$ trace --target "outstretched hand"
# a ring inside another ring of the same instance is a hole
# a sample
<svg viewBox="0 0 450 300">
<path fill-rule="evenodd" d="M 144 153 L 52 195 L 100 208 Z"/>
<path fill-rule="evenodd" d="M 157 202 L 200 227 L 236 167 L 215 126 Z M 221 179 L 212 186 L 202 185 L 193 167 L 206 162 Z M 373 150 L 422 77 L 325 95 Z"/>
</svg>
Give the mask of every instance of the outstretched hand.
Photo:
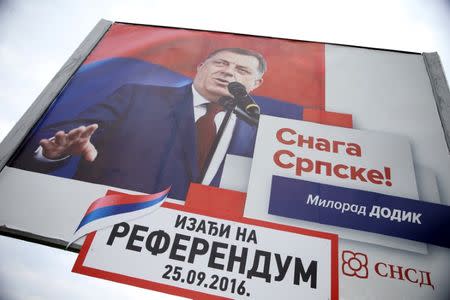
<svg viewBox="0 0 450 300">
<path fill-rule="evenodd" d="M 81 155 L 86 160 L 91 162 L 94 161 L 98 153 L 94 145 L 90 141 L 92 135 L 99 126 L 96 124 L 92 124 L 88 126 L 81 126 L 72 130 L 67 133 L 63 131 L 58 131 L 52 139 L 42 139 L 39 143 L 43 150 L 42 154 L 49 159 L 60 159 L 69 155 Z"/>
</svg>

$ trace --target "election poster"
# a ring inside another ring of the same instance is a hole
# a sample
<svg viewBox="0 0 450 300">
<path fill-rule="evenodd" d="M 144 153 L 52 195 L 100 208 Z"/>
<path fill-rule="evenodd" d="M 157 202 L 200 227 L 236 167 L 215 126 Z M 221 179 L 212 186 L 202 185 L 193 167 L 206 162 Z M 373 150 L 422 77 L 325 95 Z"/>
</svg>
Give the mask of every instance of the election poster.
<svg viewBox="0 0 450 300">
<path fill-rule="evenodd" d="M 202 185 L 194 185 L 189 193 L 185 206 L 167 203 L 153 213 L 131 222 L 123 222 L 89 236 L 74 267 L 75 272 L 135 285 L 183 296 L 190 296 L 194 298 L 213 295 L 221 299 L 267 299 L 281 296 L 286 299 L 296 299 L 299 293 L 310 299 L 338 299 L 337 244 L 336 235 L 244 218 L 239 215 L 239 209 L 233 209 L 233 214 L 220 212 L 216 210 L 207 211 L 202 203 L 205 193 L 219 198 L 239 201 L 245 198 L 244 193 L 228 192 Z M 114 264 L 109 263 L 117 257 L 122 257 L 120 263 Z M 284 270 L 280 273 L 276 273 L 279 266 Z M 274 239 L 278 241 L 279 245 L 272 244 Z M 198 202 L 204 209 L 198 210 Z"/>
<path fill-rule="evenodd" d="M 449 299 L 450 241 L 450 160 L 443 114 L 436 102 L 436 86 L 426 59 L 420 54 L 217 32 L 121 23 L 113 23 L 83 60 L 14 152 L 0 173 L 1 206 L 0 224 L 17 235 L 79 251 L 72 272 L 192 299 L 390 299 Z"/>
</svg>

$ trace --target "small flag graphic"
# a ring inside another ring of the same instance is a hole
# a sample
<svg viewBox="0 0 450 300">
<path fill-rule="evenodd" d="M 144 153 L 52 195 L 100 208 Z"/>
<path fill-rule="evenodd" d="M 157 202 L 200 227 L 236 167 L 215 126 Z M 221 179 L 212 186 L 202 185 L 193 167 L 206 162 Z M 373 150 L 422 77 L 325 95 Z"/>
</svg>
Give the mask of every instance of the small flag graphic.
<svg viewBox="0 0 450 300">
<path fill-rule="evenodd" d="M 113 194 L 105 196 L 94 201 L 89 207 L 80 223 L 75 231 L 74 235 L 67 246 L 68 247 L 74 242 L 85 235 L 91 232 L 111 226 L 124 221 L 128 221 L 151 213 L 160 207 L 170 191 L 170 187 L 162 191 L 154 194 L 146 195 Z"/>
</svg>

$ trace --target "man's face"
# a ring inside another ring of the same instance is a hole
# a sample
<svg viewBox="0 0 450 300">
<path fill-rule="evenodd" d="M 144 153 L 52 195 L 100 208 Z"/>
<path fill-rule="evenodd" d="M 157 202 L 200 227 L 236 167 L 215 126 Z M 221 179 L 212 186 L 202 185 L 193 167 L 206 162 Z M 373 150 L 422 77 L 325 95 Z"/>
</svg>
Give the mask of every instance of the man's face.
<svg viewBox="0 0 450 300">
<path fill-rule="evenodd" d="M 215 102 L 222 96 L 231 96 L 227 88 L 229 83 L 236 81 L 244 85 L 247 91 L 250 92 L 259 86 L 262 82 L 261 74 L 258 70 L 259 63 L 257 58 L 252 56 L 238 54 L 232 52 L 224 51 L 216 54 L 200 64 L 197 68 L 197 74 L 194 79 L 193 83 L 196 90 L 204 97 L 210 101 Z"/>
</svg>

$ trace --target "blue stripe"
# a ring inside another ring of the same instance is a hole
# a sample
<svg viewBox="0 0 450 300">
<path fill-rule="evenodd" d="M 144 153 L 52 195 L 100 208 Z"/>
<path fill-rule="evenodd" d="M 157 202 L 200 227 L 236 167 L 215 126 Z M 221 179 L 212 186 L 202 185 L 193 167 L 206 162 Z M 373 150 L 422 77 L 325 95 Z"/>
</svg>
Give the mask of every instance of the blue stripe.
<svg viewBox="0 0 450 300">
<path fill-rule="evenodd" d="M 89 223 L 98 219 L 123 213 L 126 213 L 135 211 L 150 207 L 157 204 L 166 198 L 166 194 L 160 197 L 150 201 L 138 203 L 125 204 L 112 206 L 102 207 L 95 210 L 90 213 L 83 218 L 76 230 L 77 231 L 83 226 Z"/>
</svg>

